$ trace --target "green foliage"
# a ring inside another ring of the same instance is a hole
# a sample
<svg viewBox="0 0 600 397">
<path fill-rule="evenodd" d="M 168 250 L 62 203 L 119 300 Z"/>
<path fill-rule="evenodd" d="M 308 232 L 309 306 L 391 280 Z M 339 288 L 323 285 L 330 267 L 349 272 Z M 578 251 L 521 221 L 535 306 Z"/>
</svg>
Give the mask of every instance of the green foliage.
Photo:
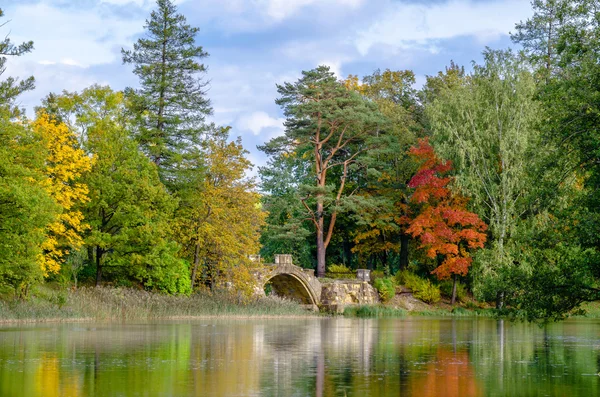
<svg viewBox="0 0 600 397">
<path fill-rule="evenodd" d="M 187 276 L 185 263 L 177 256 L 180 248 L 171 238 L 171 221 L 178 201 L 169 194 L 159 179 L 156 167 L 138 148 L 127 128 L 123 95 L 106 87 L 93 86 L 80 93 L 66 93 L 49 97 L 45 102 L 52 112 L 71 122 L 71 126 L 82 138 L 85 150 L 94 159 L 91 171 L 83 179 L 89 190 L 89 201 L 81 209 L 90 228 L 85 234 L 85 244 L 92 249 L 88 253 L 88 262 L 94 262 L 96 269 L 96 284 L 100 283 L 103 277 L 109 280 L 127 278 L 142 284 L 147 288 L 176 293 L 188 294 L 190 290 L 189 283 L 183 280 Z"/>
<path fill-rule="evenodd" d="M 44 148 L 33 137 L 31 132 L 21 123 L 15 123 L 9 120 L 8 110 L 0 107 L 0 285 L 12 287 L 17 295 L 23 297 L 32 285 L 41 281 L 43 274 L 39 261 L 42 252 L 41 245 L 45 239 L 45 229 L 55 218 L 60 208 L 43 187 Z"/>
<path fill-rule="evenodd" d="M 300 208 L 299 217 L 310 222 L 306 225 L 315 233 L 317 250 L 317 274 L 320 278 L 325 274 L 326 250 L 334 235 L 335 226 L 338 216 L 352 209 L 357 210 L 356 202 L 351 199 L 353 192 L 345 183 L 353 179 L 357 169 L 368 166 L 361 155 L 381 144 L 382 129 L 387 122 L 375 105 L 356 92 L 347 89 L 326 66 L 320 66 L 315 69 L 302 72 L 302 77 L 294 83 L 285 83 L 276 87 L 280 96 L 275 102 L 281 106 L 286 117 L 286 134 L 273 139 L 259 149 L 272 156 L 271 165 L 279 164 L 289 157 L 295 159 L 289 164 L 296 169 L 297 179 L 292 183 L 298 192 L 296 196 L 299 201 L 293 204 Z"/>
<path fill-rule="evenodd" d="M 410 272 L 406 269 L 395 274 L 395 280 L 398 285 L 402 285 L 411 290 L 414 297 L 430 304 L 439 302 L 441 298 L 440 288 L 428 279 L 424 279 L 415 274 Z"/>
<path fill-rule="evenodd" d="M 375 279 L 373 284 L 379 293 L 380 298 L 384 303 L 390 301 L 395 295 L 396 290 L 394 280 L 395 279 L 387 277 L 389 278 L 379 278 Z"/>
<path fill-rule="evenodd" d="M 478 262 L 479 271 L 474 274 L 474 284 L 476 289 L 484 286 L 498 296 L 498 304 L 502 305 L 502 296 L 509 294 L 511 272 L 516 271 L 514 257 L 519 249 L 511 240 L 518 236 L 517 229 L 522 216 L 542 210 L 549 204 L 538 200 L 540 186 L 544 186 L 548 173 L 544 169 L 555 169 L 547 159 L 553 149 L 541 137 L 538 127 L 545 113 L 536 98 L 536 81 L 526 63 L 510 51 L 497 51 L 487 50 L 483 53 L 485 62 L 481 65 L 475 65 L 472 73 L 465 78 L 462 84 L 442 89 L 427 107 L 426 112 L 432 128 L 432 142 L 436 150 L 443 158 L 451 160 L 456 172 L 455 182 L 459 189 L 471 198 L 470 204 L 489 227 L 488 253 L 480 252 L 479 257 L 487 260 Z"/>
<path fill-rule="evenodd" d="M 468 297 L 468 293 L 465 284 L 461 283 L 462 282 L 457 281 L 456 288 L 456 298 L 457 302 L 466 302 Z M 447 298 L 451 298 L 452 294 L 453 284 L 453 280 L 444 280 L 439 283 L 439 287 L 441 294 Z"/>
<path fill-rule="evenodd" d="M 329 265 L 327 269 L 329 273 L 352 273 L 352 270 L 346 266 L 342 264 L 331 264 L 333 265 Z"/>
</svg>

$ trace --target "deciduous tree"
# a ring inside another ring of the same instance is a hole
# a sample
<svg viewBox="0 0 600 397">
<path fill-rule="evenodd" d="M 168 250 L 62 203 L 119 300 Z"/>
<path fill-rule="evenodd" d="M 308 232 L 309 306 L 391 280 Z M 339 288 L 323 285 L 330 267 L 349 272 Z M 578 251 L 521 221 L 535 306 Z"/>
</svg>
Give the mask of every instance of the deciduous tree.
<svg viewBox="0 0 600 397">
<path fill-rule="evenodd" d="M 411 219 L 407 232 L 419 240 L 421 249 L 425 250 L 428 257 L 432 259 L 438 259 L 438 267 L 432 272 L 441 280 L 453 278 L 454 282 L 452 296 L 452 305 L 456 298 L 456 284 L 458 275 L 466 275 L 472 263 L 471 251 L 483 247 L 487 237 L 485 233 L 487 226 L 478 215 L 467 210 L 467 199 L 459 194 L 453 193 L 449 186 L 452 181 L 448 174 L 452 169 L 451 163 L 440 161 L 427 139 L 422 139 L 417 146 L 411 148 L 410 153 L 420 163 L 420 167 L 409 183 L 409 187 L 414 189 L 411 199 L 412 204 L 416 205 L 415 216 Z"/>
<path fill-rule="evenodd" d="M 41 142 L 46 158 L 44 164 L 43 171 L 46 177 L 42 183 L 45 189 L 61 208 L 61 212 L 57 217 L 47 228 L 47 237 L 42 246 L 44 254 L 41 260 L 41 266 L 45 275 L 58 272 L 68 253 L 72 250 L 79 250 L 83 244 L 83 232 L 89 227 L 85 222 L 80 208 L 82 204 L 88 202 L 88 187 L 81 182 L 82 175 L 91 170 L 92 159 L 79 147 L 75 134 L 63 123 L 59 123 L 42 111 L 38 115 L 32 125 L 35 136 Z"/>
</svg>

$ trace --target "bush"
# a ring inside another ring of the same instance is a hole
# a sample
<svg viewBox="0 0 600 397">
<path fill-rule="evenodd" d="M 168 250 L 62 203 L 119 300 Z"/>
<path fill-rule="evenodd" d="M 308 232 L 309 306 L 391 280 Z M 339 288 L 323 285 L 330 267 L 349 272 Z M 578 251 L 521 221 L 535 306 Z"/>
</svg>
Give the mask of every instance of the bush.
<svg viewBox="0 0 600 397">
<path fill-rule="evenodd" d="M 328 265 L 326 276 L 327 278 L 336 279 L 356 279 L 356 273 L 346 266 L 342 264 L 334 264 L 329 266 Z"/>
<path fill-rule="evenodd" d="M 422 285 L 418 291 L 413 291 L 413 296 L 418 299 L 430 304 L 439 302 L 441 298 L 440 290 L 438 286 L 434 285 L 430 280 L 422 280 L 424 281 Z"/>
<path fill-rule="evenodd" d="M 399 285 L 403 285 L 412 291 L 414 297 L 428 303 L 435 303 L 440 301 L 441 297 L 440 288 L 427 279 L 423 279 L 417 275 L 406 270 L 398 272 L 395 276 L 396 281 Z"/>
<path fill-rule="evenodd" d="M 374 287 L 378 290 L 380 297 L 383 302 L 386 302 L 392 299 L 395 295 L 395 284 L 393 278 L 377 278 L 374 282 Z"/>
<path fill-rule="evenodd" d="M 335 264 L 328 266 L 328 267 L 327 271 L 330 273 L 352 273 L 352 270 L 350 269 L 346 266 L 342 264 Z"/>
<path fill-rule="evenodd" d="M 440 283 L 439 287 L 442 294 L 443 295 L 448 298 L 451 298 L 452 294 L 453 282 L 452 280 L 447 280 Z M 467 291 L 466 287 L 463 283 L 457 282 L 457 291 L 456 298 L 457 302 L 467 302 Z"/>
</svg>

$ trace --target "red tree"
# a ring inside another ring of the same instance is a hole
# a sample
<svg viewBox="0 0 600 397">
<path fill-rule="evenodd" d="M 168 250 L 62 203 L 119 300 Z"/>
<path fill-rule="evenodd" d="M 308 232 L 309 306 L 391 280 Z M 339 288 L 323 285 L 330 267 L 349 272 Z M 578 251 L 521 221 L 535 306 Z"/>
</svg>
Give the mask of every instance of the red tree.
<svg viewBox="0 0 600 397">
<path fill-rule="evenodd" d="M 456 283 L 458 275 L 466 275 L 472 262 L 470 251 L 485 246 L 487 225 L 474 213 L 470 212 L 466 209 L 468 200 L 463 196 L 454 193 L 448 188 L 453 179 L 447 175 L 452 169 L 451 162 L 440 160 L 426 138 L 420 140 L 417 146 L 411 148 L 410 154 L 420 163 L 420 167 L 409 183 L 409 187 L 415 189 L 411 198 L 411 202 L 416 208 L 416 216 L 410 220 L 407 232 L 420 241 L 420 248 L 425 249 L 428 257 L 434 259 L 443 258 L 437 268 L 433 272 L 440 280 L 454 278 L 452 297 L 452 305 L 456 298 Z"/>
</svg>

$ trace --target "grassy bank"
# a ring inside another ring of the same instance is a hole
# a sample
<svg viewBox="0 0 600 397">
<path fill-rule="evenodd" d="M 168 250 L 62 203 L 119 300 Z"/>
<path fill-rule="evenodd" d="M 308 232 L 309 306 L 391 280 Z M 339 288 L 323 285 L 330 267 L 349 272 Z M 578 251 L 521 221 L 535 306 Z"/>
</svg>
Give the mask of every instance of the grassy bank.
<svg viewBox="0 0 600 397">
<path fill-rule="evenodd" d="M 118 288 L 81 288 L 77 290 L 64 290 L 39 287 L 26 301 L 0 300 L 0 322 L 24 321 L 99 320 L 97 321 L 116 320 L 123 321 L 213 316 L 217 317 L 240 316 L 309 316 L 313 314 L 294 302 L 288 300 L 272 297 L 259 298 L 246 301 L 225 293 L 198 293 L 189 297 L 165 295 L 132 289 Z"/>
<path fill-rule="evenodd" d="M 467 309 L 460 307 L 456 307 L 452 309 L 432 307 L 432 310 L 420 310 L 410 311 L 405 309 L 382 305 L 373 305 L 369 306 L 356 306 L 348 307 L 344 310 L 343 315 L 348 317 L 369 318 L 396 317 L 415 316 L 448 317 L 494 317 L 497 315 L 495 310 L 491 309 Z"/>
</svg>

